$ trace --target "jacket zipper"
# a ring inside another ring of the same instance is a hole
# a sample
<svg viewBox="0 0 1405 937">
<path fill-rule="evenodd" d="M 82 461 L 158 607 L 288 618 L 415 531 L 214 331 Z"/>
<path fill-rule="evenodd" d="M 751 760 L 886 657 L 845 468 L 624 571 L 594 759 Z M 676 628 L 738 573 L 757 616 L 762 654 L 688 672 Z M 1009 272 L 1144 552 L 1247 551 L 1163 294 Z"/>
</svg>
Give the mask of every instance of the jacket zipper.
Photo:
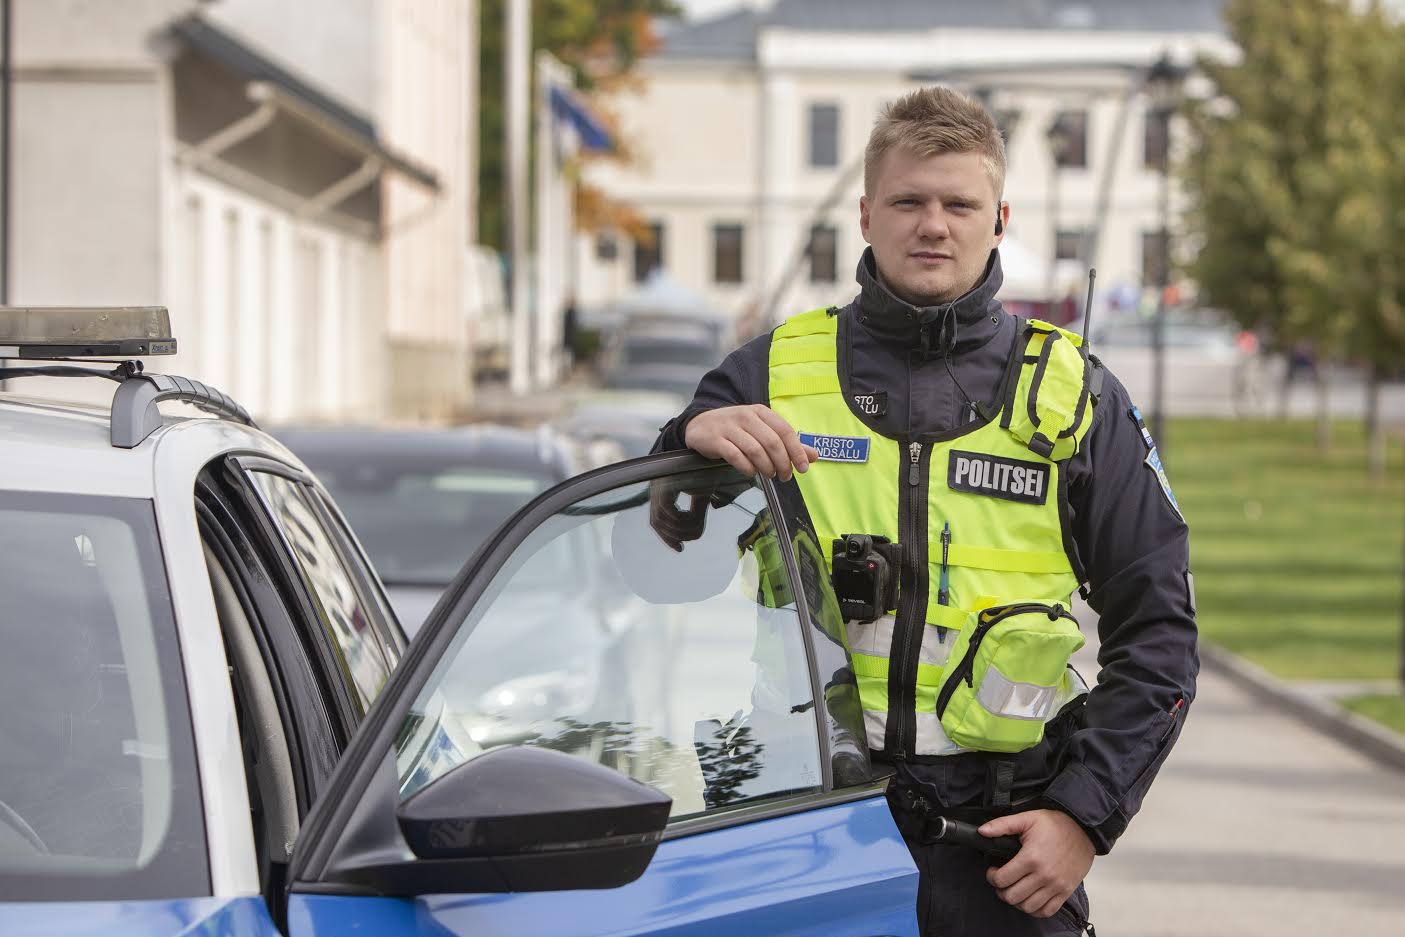
<svg viewBox="0 0 1405 937">
<path fill-rule="evenodd" d="M 904 478 L 900 476 L 899 535 L 905 568 L 895 623 L 893 643 L 897 667 L 890 667 L 890 694 L 889 709 L 895 731 L 886 734 L 885 747 L 895 760 L 904 760 L 915 748 L 915 698 L 918 659 L 925 618 L 924 610 L 928 583 L 925 573 L 928 550 L 924 512 L 926 497 L 925 478 L 928 466 L 923 460 L 924 445 L 914 440 L 907 443 L 908 459 Z"/>
<path fill-rule="evenodd" d="M 936 701 L 935 709 L 938 719 L 942 717 L 960 682 L 964 679 L 968 686 L 973 686 L 974 660 L 981 642 L 990 629 L 1000 622 L 1015 615 L 1036 611 L 1049 615 L 1050 619 L 1065 618 L 1076 621 L 1073 615 L 1060 604 L 1051 606 L 1041 603 L 1021 603 L 1001 608 L 999 614 L 980 623 L 973 633 L 967 649 L 958 665 L 943 685 Z"/>
</svg>

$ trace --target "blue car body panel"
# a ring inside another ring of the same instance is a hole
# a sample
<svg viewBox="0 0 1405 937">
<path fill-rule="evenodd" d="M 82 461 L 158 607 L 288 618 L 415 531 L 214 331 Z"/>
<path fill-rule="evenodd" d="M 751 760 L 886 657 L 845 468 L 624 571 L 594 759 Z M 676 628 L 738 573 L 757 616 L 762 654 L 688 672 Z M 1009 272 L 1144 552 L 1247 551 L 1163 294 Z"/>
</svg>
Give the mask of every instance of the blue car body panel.
<svg viewBox="0 0 1405 937">
<path fill-rule="evenodd" d="M 198 898 L 167 900 L 123 901 L 23 902 L 0 903 L 0 934 L 11 937 L 166 937 L 185 935 L 204 937 L 280 937 L 261 896 L 235 898 Z"/>
<path fill-rule="evenodd" d="M 618 889 L 497 895 L 443 895 L 401 899 L 293 894 L 289 910 L 290 937 L 329 937 L 350 932 L 445 937 L 519 937 L 526 935 L 703 937 L 709 935 L 764 934 L 785 937 L 917 937 L 916 906 L 917 871 L 882 796 L 675 839 L 662 844 L 642 878 Z"/>
</svg>

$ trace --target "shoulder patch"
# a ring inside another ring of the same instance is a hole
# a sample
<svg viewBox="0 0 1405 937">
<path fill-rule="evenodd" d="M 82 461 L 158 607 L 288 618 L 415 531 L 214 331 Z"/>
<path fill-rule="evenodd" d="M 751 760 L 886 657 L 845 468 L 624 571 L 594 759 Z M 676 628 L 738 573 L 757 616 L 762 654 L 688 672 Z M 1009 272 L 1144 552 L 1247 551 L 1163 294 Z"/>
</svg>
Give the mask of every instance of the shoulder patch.
<svg viewBox="0 0 1405 937">
<path fill-rule="evenodd" d="M 863 463 L 868 461 L 870 441 L 870 437 L 852 437 L 799 432 L 798 436 L 803 444 L 813 447 L 819 452 L 819 460 L 824 461 Z"/>
<path fill-rule="evenodd" d="M 1184 523 L 1184 518 L 1173 491 L 1155 442 L 1140 413 L 1139 408 L 1132 406 L 1128 413 L 1139 429 L 1148 452 L 1143 463 L 1154 472 L 1163 491 L 1170 505 Z"/>
</svg>

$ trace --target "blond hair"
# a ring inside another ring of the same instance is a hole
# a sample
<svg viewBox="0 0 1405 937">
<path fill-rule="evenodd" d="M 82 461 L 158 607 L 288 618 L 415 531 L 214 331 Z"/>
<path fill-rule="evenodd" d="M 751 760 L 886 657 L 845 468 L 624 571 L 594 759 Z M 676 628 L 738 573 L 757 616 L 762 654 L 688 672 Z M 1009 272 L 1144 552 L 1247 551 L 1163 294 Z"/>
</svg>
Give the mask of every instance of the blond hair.
<svg viewBox="0 0 1405 937">
<path fill-rule="evenodd" d="M 951 153 L 976 152 L 981 156 L 998 201 L 1002 196 L 1006 165 L 1005 144 L 995 120 L 982 104 L 968 95 L 943 86 L 934 86 L 916 90 L 888 104 L 876 122 L 865 150 L 864 177 L 865 193 L 871 195 L 878 167 L 889 152 L 900 147 L 922 157 Z"/>
</svg>

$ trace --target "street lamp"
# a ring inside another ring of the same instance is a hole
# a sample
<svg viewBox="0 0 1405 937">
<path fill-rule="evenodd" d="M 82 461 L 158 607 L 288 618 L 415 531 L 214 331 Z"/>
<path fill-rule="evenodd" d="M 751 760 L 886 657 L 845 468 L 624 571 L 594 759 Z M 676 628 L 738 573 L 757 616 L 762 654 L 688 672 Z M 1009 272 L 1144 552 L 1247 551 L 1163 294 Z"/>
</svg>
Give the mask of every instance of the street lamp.
<svg viewBox="0 0 1405 937">
<path fill-rule="evenodd" d="M 1045 134 L 1050 153 L 1049 202 L 1049 227 L 1051 242 L 1045 294 L 1049 305 L 1045 315 L 1049 321 L 1057 321 L 1053 318 L 1056 284 L 1056 270 L 1058 258 L 1059 172 L 1065 160 L 1072 137 L 1064 113 L 1058 113 L 1050 123 Z"/>
<path fill-rule="evenodd" d="M 1165 352 L 1166 294 L 1169 281 L 1170 255 L 1169 185 L 1170 173 L 1170 138 L 1171 120 L 1180 100 L 1182 84 L 1189 69 L 1172 63 L 1168 54 L 1164 53 L 1147 71 L 1144 80 L 1144 89 L 1151 104 L 1148 116 L 1158 121 L 1162 128 L 1164 145 L 1159 167 L 1160 176 L 1159 209 L 1160 230 L 1156 277 L 1157 301 L 1153 332 L 1153 397 L 1152 434 L 1160 450 L 1163 464 L 1166 458 L 1165 435 Z"/>
</svg>

